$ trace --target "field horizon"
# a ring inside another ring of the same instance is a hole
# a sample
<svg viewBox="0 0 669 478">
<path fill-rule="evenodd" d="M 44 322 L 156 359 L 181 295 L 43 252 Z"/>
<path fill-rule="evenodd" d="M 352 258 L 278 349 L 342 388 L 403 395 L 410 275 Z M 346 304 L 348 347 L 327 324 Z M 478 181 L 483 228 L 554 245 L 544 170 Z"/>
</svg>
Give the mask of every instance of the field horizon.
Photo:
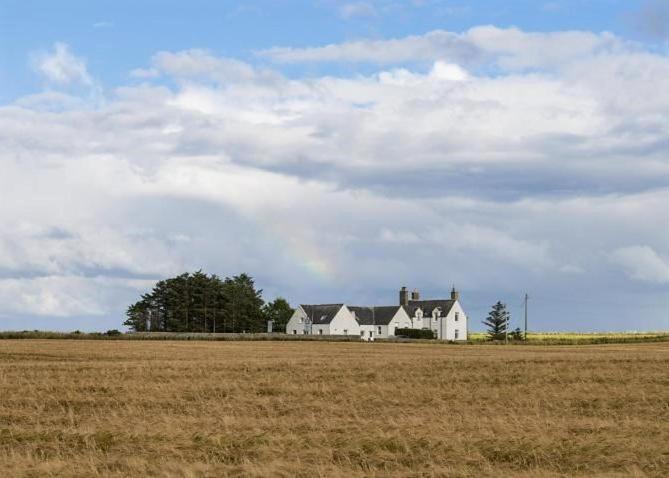
<svg viewBox="0 0 669 478">
<path fill-rule="evenodd" d="M 214 341 L 277 341 L 356 342 L 360 341 L 359 336 L 329 335 L 294 335 L 282 333 L 214 333 L 180 332 L 122 332 L 115 330 L 104 332 L 64 332 L 32 330 L 34 331 L 0 331 L 0 340 L 21 339 L 115 340 L 191 340 Z M 570 345 L 660 342 L 669 342 L 669 331 L 625 332 L 528 332 L 527 340 L 515 340 L 509 335 L 509 342 L 518 345 Z M 427 343 L 457 345 L 500 345 L 503 341 L 490 341 L 486 332 L 470 332 L 468 341 L 450 341 L 396 338 L 376 339 L 375 342 L 384 343 Z"/>
<path fill-rule="evenodd" d="M 650 476 L 657 477 L 669 475 L 669 398 L 666 393 L 669 382 L 669 343 L 570 346 L 442 347 L 431 344 L 371 344 L 352 342 L 247 342 L 0 340 L 0 471 L 6 476 L 387 476 Z"/>
</svg>

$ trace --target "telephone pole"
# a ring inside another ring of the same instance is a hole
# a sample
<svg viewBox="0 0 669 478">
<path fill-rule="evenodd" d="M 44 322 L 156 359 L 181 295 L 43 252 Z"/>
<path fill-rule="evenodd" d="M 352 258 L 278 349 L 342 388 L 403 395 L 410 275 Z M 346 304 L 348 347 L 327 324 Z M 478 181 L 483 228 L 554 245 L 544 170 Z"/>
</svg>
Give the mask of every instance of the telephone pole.
<svg viewBox="0 0 669 478">
<path fill-rule="evenodd" d="M 528 320 L 528 301 L 529 297 L 527 293 L 525 293 L 524 302 L 524 340 L 527 341 Z"/>
</svg>

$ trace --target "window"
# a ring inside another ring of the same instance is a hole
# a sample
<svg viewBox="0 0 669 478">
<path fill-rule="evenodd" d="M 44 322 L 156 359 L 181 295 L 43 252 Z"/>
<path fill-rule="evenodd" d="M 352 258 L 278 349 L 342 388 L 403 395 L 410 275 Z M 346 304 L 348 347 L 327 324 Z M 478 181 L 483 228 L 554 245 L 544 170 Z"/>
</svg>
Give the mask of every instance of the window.
<svg viewBox="0 0 669 478">
<path fill-rule="evenodd" d="M 344 329 L 343 332 L 344 335 L 348 335 L 348 329 Z"/>
<path fill-rule="evenodd" d="M 372 337 L 373 335 L 373 331 L 370 330 L 369 333 L 369 337 Z"/>
<path fill-rule="evenodd" d="M 459 331 L 460 330 L 456 329 L 454 331 L 454 339 L 457 340 L 459 339 Z"/>
<path fill-rule="evenodd" d="M 319 329 L 319 335 L 323 335 L 323 330 L 321 329 Z"/>
<path fill-rule="evenodd" d="M 302 324 L 304 320 L 303 321 L 303 317 L 300 317 L 299 319 L 299 323 Z"/>
<path fill-rule="evenodd" d="M 304 335 L 307 335 L 308 333 L 307 329 L 306 331 L 305 329 L 303 332 Z"/>
<path fill-rule="evenodd" d="M 364 331 L 361 331 L 360 334 L 361 337 L 364 337 Z"/>
<path fill-rule="evenodd" d="M 378 326 L 378 334 L 381 335 L 382 333 L 382 327 L 380 326 Z"/>
<path fill-rule="evenodd" d="M 459 312 L 455 312 L 455 321 L 457 322 L 459 319 Z"/>
<path fill-rule="evenodd" d="M 294 336 L 295 335 L 297 334 L 297 330 L 294 329 L 293 332 Z"/>
</svg>

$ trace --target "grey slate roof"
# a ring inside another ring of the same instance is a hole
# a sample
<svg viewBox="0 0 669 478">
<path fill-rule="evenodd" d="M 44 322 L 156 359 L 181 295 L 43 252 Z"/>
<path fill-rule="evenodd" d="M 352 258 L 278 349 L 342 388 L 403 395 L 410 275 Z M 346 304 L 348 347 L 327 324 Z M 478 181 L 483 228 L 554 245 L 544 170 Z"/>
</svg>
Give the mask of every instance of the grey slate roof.
<svg viewBox="0 0 669 478">
<path fill-rule="evenodd" d="M 388 325 L 397 312 L 399 306 L 384 306 L 370 307 L 350 306 L 348 309 L 355 313 L 355 317 L 360 325 Z"/>
<path fill-rule="evenodd" d="M 416 309 L 420 308 L 423 312 L 423 316 L 431 316 L 435 308 L 439 307 L 441 310 L 441 316 L 444 317 L 449 313 L 455 302 L 454 300 L 419 300 L 417 301 L 409 301 L 409 305 L 404 307 L 410 317 L 414 317 Z"/>
<path fill-rule="evenodd" d="M 313 324 L 329 324 L 338 312 L 343 306 L 343 304 L 332 304 L 310 305 L 306 305 L 302 304 L 301 306 L 307 315 L 308 318 L 311 319 Z"/>
</svg>

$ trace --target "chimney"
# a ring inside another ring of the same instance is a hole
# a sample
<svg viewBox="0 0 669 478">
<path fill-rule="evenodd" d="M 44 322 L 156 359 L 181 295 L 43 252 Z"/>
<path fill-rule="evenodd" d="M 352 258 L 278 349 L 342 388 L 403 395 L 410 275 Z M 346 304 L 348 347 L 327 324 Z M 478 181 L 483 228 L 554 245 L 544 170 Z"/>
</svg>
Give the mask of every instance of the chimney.
<svg viewBox="0 0 669 478">
<path fill-rule="evenodd" d="M 411 299 L 412 301 L 416 301 L 420 300 L 420 295 L 418 290 L 416 289 L 414 289 L 411 295 Z"/>
<path fill-rule="evenodd" d="M 459 300 L 459 292 L 457 291 L 456 290 L 454 286 L 453 287 L 451 291 L 451 300 L 455 300 L 453 301 Z"/>
<path fill-rule="evenodd" d="M 406 287 L 404 285 L 399 292 L 399 305 L 402 306 L 408 306 L 409 300 L 409 293 Z"/>
</svg>

